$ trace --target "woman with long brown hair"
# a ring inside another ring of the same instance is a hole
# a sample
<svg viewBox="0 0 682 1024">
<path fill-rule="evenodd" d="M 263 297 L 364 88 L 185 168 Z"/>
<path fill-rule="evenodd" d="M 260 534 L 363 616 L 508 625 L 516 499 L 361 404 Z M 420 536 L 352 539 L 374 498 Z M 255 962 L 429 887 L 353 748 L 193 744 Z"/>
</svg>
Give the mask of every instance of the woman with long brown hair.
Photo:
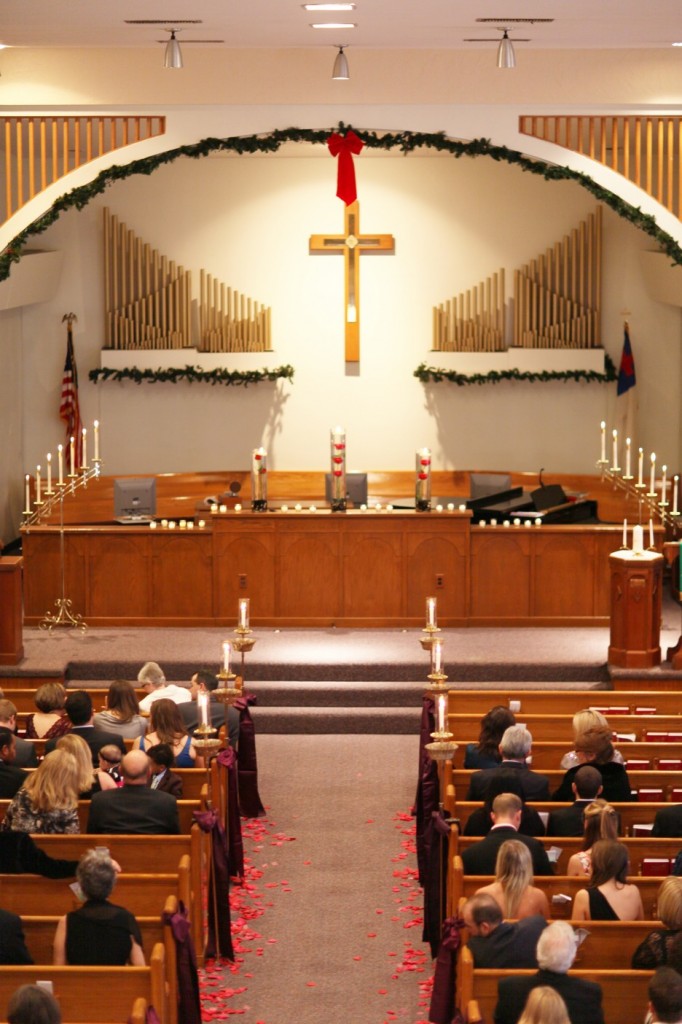
<svg viewBox="0 0 682 1024">
<path fill-rule="evenodd" d="M 139 702 L 133 686 L 128 680 L 116 679 L 109 685 L 106 709 L 95 714 L 93 722 L 95 727 L 121 736 L 125 739 L 134 739 L 145 734 L 147 725 L 146 719 L 139 711 Z"/>
<path fill-rule="evenodd" d="M 592 875 L 587 889 L 580 889 L 575 896 L 573 915 L 575 920 L 644 920 L 644 914 L 641 896 L 636 886 L 627 882 L 629 867 L 629 857 L 627 847 L 622 843 L 608 839 L 597 840 L 592 847 Z"/>
<path fill-rule="evenodd" d="M 198 756 L 192 738 L 187 731 L 175 702 L 167 698 L 162 698 L 153 702 L 150 713 L 150 729 L 145 737 L 139 737 L 134 741 L 133 748 L 143 750 L 160 743 L 166 743 L 171 747 L 175 760 L 175 767 L 204 767 L 203 757 Z"/>
</svg>

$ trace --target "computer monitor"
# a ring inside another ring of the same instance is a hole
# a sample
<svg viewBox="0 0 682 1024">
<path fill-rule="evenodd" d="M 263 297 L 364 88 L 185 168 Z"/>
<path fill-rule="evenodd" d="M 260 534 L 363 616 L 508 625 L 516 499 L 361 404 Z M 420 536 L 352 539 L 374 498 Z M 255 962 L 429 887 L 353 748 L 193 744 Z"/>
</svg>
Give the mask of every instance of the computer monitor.
<svg viewBox="0 0 682 1024">
<path fill-rule="evenodd" d="M 348 472 L 346 475 L 346 500 L 355 506 L 359 506 L 367 503 L 368 495 L 368 490 L 367 473 L 359 472 Z M 325 500 L 331 503 L 332 487 L 332 476 L 330 472 L 325 475 Z"/>
<path fill-rule="evenodd" d="M 127 522 L 141 521 L 153 517 L 156 512 L 156 478 L 123 478 L 114 480 L 114 516 L 116 520 Z"/>
</svg>

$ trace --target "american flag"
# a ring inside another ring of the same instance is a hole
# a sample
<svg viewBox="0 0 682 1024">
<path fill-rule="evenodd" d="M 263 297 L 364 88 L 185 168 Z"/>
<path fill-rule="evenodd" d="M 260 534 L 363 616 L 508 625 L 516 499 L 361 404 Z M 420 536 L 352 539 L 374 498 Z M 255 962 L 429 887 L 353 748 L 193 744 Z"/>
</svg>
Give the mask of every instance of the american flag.
<svg viewBox="0 0 682 1024">
<path fill-rule="evenodd" d="M 62 381 L 59 415 L 66 425 L 66 439 L 65 454 L 68 461 L 70 439 L 73 435 L 75 441 L 75 457 L 76 469 L 82 465 L 82 438 L 78 394 L 78 378 L 73 343 L 71 319 L 67 325 L 67 349 Z"/>
</svg>

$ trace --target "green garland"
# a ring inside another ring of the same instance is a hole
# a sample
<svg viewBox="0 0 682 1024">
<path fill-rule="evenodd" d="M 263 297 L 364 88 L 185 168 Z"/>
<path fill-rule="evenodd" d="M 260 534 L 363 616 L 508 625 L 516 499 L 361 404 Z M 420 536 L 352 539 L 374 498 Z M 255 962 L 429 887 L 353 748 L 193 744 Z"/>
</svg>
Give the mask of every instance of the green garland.
<svg viewBox="0 0 682 1024">
<path fill-rule="evenodd" d="M 618 379 L 618 374 L 611 358 L 605 353 L 605 372 L 579 370 L 569 371 L 550 371 L 532 372 L 513 369 L 505 371 L 491 371 L 485 374 L 479 373 L 468 375 L 440 368 L 428 367 L 425 363 L 421 363 L 414 372 L 414 376 L 424 383 L 438 383 L 446 380 L 459 386 L 493 384 L 509 381 L 520 382 L 552 382 L 609 383 Z"/>
<path fill-rule="evenodd" d="M 88 378 L 95 383 L 102 381 L 113 381 L 118 382 L 130 380 L 138 385 L 142 383 L 171 383 L 175 384 L 180 382 L 220 384 L 228 386 L 245 386 L 261 382 L 282 379 L 293 381 L 294 369 L 291 365 L 284 365 L 271 370 L 265 369 L 259 370 L 233 371 L 223 368 L 206 371 L 194 366 L 188 365 L 182 367 L 152 370 L 148 369 L 142 370 L 136 367 L 124 368 L 119 370 L 105 367 L 91 370 Z"/>
<path fill-rule="evenodd" d="M 115 182 L 139 174 L 148 175 L 160 167 L 173 162 L 180 157 L 201 158 L 217 151 L 232 152 L 238 154 L 274 153 L 285 143 L 294 142 L 325 144 L 331 132 L 337 130 L 343 133 L 351 129 L 341 122 L 336 129 L 314 130 L 296 128 L 280 129 L 266 134 L 226 138 L 207 138 L 196 144 L 183 146 L 122 165 L 115 165 L 101 172 L 89 183 L 74 189 L 59 198 L 50 209 L 17 234 L 0 256 L 0 282 L 8 277 L 12 263 L 19 261 L 28 239 L 47 230 L 63 213 L 72 208 L 80 210 Z M 525 172 L 540 175 L 547 181 L 573 180 L 622 217 L 655 239 L 674 264 L 682 264 L 682 249 L 673 237 L 659 227 L 654 217 L 629 204 L 582 173 L 565 166 L 552 165 L 483 139 L 464 142 L 450 139 L 443 133 L 418 133 L 412 132 L 384 133 L 356 130 L 367 148 L 388 150 L 398 148 L 405 155 L 423 147 L 449 153 L 455 158 L 484 156 L 519 167 Z"/>
</svg>

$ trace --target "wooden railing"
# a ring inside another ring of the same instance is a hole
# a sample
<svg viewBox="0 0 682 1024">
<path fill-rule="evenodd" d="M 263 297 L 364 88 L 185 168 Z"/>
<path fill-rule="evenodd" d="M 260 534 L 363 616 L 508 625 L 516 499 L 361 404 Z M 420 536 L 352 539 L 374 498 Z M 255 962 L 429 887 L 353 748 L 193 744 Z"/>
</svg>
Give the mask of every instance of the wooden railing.
<svg viewBox="0 0 682 1024">
<path fill-rule="evenodd" d="M 679 218 L 682 210 L 682 116 L 641 115 L 604 116 L 558 115 L 554 116 L 520 116 L 519 129 L 522 134 L 553 143 L 590 158 L 619 173 L 645 191 Z"/>
<path fill-rule="evenodd" d="M 165 134 L 165 117 L 155 116 L 47 116 L 5 116 L 0 119 L 0 136 L 4 149 L 4 165 L 5 187 L 0 194 L 0 222 L 4 223 L 25 204 L 49 186 L 75 169 L 101 156 L 134 143 Z"/>
</svg>

